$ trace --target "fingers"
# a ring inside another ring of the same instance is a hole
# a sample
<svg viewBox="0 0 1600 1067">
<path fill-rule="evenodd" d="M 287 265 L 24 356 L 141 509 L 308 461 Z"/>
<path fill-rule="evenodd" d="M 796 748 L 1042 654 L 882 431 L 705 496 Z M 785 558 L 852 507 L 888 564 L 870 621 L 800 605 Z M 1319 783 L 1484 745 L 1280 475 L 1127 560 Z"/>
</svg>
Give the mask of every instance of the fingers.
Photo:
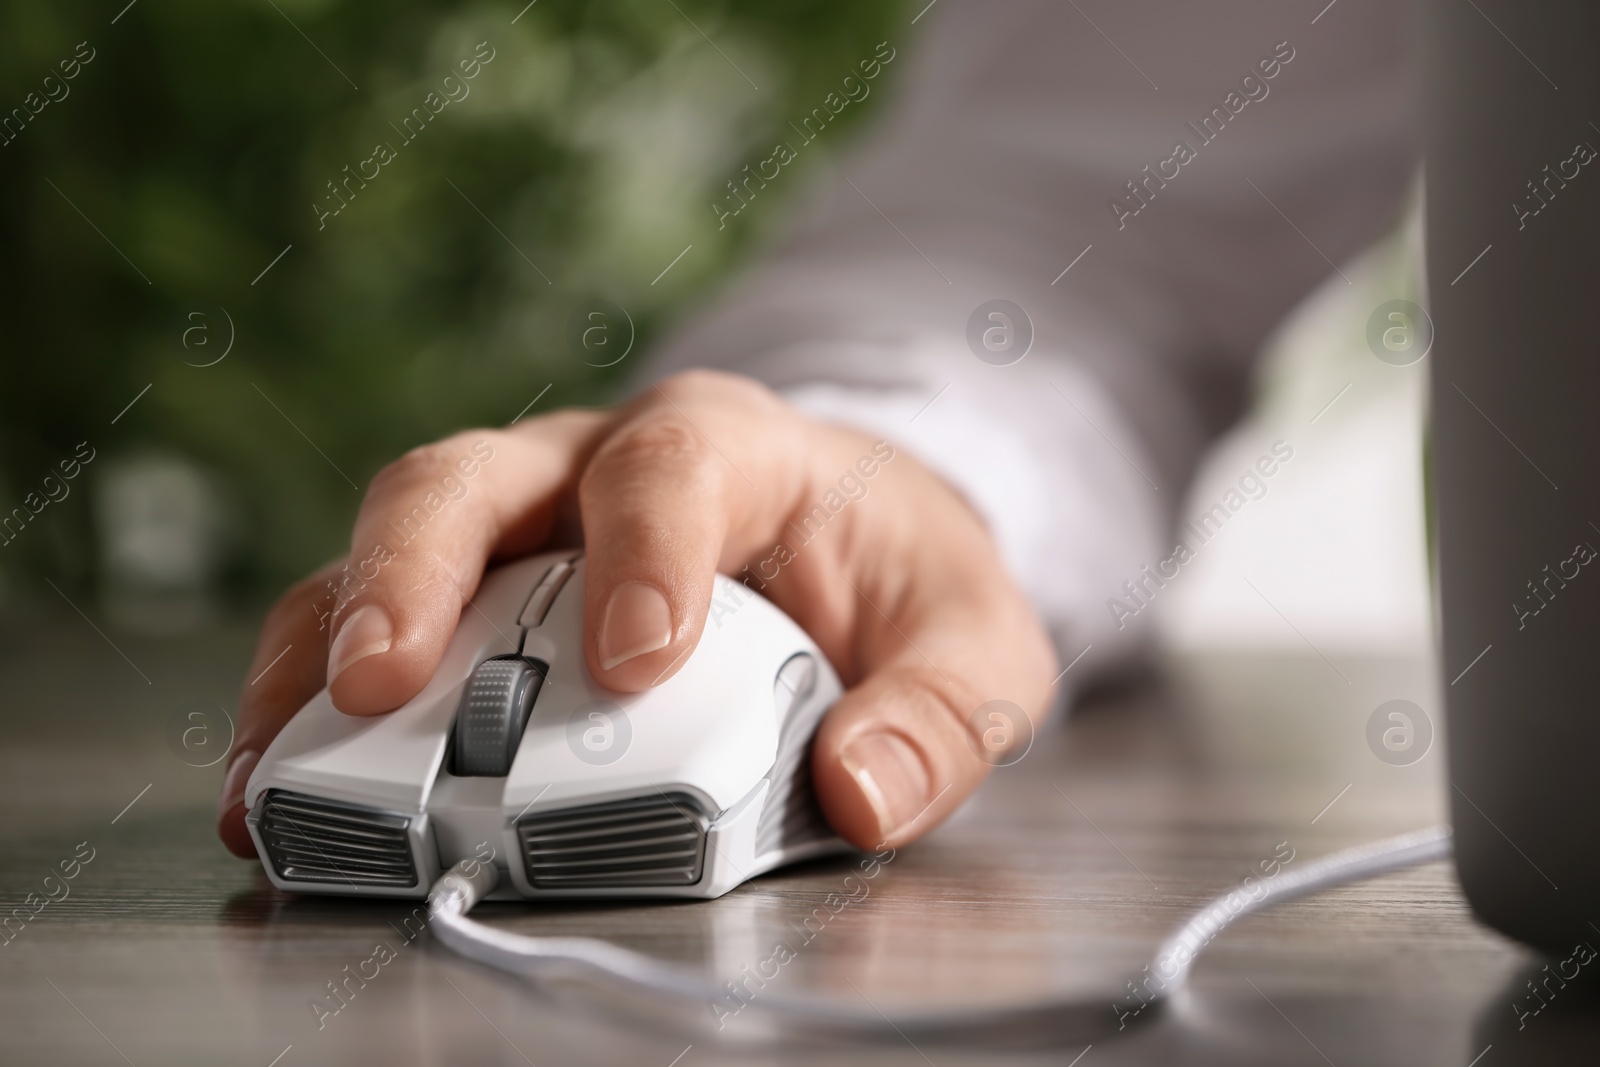
<svg viewBox="0 0 1600 1067">
<path fill-rule="evenodd" d="M 852 578 L 846 591 L 855 601 L 854 649 L 858 667 L 866 676 L 831 708 L 813 743 L 813 773 L 819 800 L 832 826 L 860 848 L 898 847 L 937 826 L 969 796 L 998 757 L 971 721 L 977 708 L 997 699 L 1015 704 L 1030 721 L 1010 724 L 1016 737 L 1026 738 L 1046 710 L 1055 664 L 1054 650 L 1023 594 L 1012 584 L 987 537 L 963 502 L 913 540 L 885 543 L 882 561 Z M 883 560 L 906 559 L 905 568 L 885 568 Z"/>
<path fill-rule="evenodd" d="M 250 774 L 281 727 L 326 684 L 340 710 L 364 715 L 393 709 L 419 692 L 431 676 L 456 625 L 462 605 L 475 589 L 491 554 L 530 551 L 543 540 L 607 416 L 585 412 L 565 412 L 532 422 L 509 432 L 483 431 L 463 434 L 412 452 L 379 474 L 368 493 L 355 528 L 352 553 L 294 586 L 275 606 L 265 622 L 241 701 L 237 736 L 219 803 L 219 836 L 236 856 L 255 855 L 245 824 L 243 796 Z"/>
<path fill-rule="evenodd" d="M 245 825 L 244 794 L 248 779 L 266 748 L 288 720 L 325 685 L 328 639 L 319 617 L 318 604 L 326 598 L 325 583 L 340 571 L 344 561 L 339 559 L 297 584 L 281 597 L 264 622 L 240 698 L 235 737 L 218 806 L 218 832 L 226 847 L 237 856 L 249 858 L 257 854 Z"/>
<path fill-rule="evenodd" d="M 797 416 L 762 387 L 723 375 L 700 373 L 680 376 L 646 392 L 627 412 L 597 451 L 581 479 L 578 493 L 586 545 L 585 654 L 591 674 L 605 686 L 626 691 L 640 691 L 671 676 L 697 644 L 709 609 L 713 577 L 721 563 L 739 559 L 780 524 L 801 484 Z"/>
<path fill-rule="evenodd" d="M 370 487 L 355 525 L 349 562 L 333 579 L 325 598 L 332 635 L 325 674 L 335 706 L 350 714 L 375 714 L 395 709 L 420 692 L 433 674 L 456 627 L 462 607 L 477 588 L 488 560 L 497 552 L 530 551 L 543 540 L 607 416 L 588 412 L 565 412 L 530 422 L 510 431 L 470 431 L 412 451 L 378 474 Z"/>
<path fill-rule="evenodd" d="M 1049 642 L 977 516 L 943 481 L 906 456 L 889 475 L 876 472 L 894 456 L 853 431 L 809 423 L 767 390 L 744 379 L 698 371 L 663 382 L 618 413 L 564 412 L 505 431 L 469 432 L 414 451 L 378 475 L 363 502 L 348 557 L 291 590 L 267 620 L 241 708 L 239 738 L 219 806 L 219 832 L 233 852 L 254 854 L 243 821 L 242 791 L 260 755 L 282 726 L 326 681 L 338 709 L 370 715 L 397 708 L 427 685 L 490 558 L 533 551 L 576 500 L 586 552 L 584 655 L 593 677 L 610 688 L 638 692 L 669 677 L 698 645 L 717 570 L 732 573 L 764 554 L 781 565 L 773 577 L 762 571 L 762 590 L 807 629 L 843 675 L 860 680 L 829 713 L 814 740 L 813 771 L 823 809 L 839 833 L 864 849 L 905 843 L 941 822 L 980 783 L 990 764 L 967 722 L 981 703 L 1006 699 L 1034 720 L 1043 713 L 1055 667 Z"/>
</svg>

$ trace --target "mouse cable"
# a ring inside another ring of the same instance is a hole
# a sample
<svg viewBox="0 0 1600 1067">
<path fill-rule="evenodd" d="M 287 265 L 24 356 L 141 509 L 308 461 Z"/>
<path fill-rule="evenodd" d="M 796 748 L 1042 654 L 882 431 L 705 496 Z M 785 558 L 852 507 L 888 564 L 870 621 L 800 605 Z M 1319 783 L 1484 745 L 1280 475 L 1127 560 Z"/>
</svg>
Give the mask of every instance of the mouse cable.
<svg viewBox="0 0 1600 1067">
<path fill-rule="evenodd" d="M 1438 826 L 1342 850 L 1218 896 L 1191 914 L 1162 944 L 1149 964 L 1126 982 L 1127 994 L 1108 1008 L 1104 998 L 1049 1001 L 887 1016 L 862 997 L 860 1003 L 766 991 L 764 982 L 720 985 L 697 970 L 660 960 L 595 938 L 530 936 L 502 931 L 467 918 L 468 911 L 492 890 L 499 876 L 493 865 L 465 860 L 435 881 L 429 896 L 432 929 L 444 944 L 475 961 L 536 980 L 575 980 L 603 990 L 609 1002 L 626 1001 L 652 1009 L 672 1009 L 671 1022 L 682 1026 L 682 1008 L 694 1008 L 703 1024 L 690 1027 L 736 1038 L 837 1040 L 918 1039 L 994 1045 L 1061 1043 L 1099 1039 L 1125 1029 L 1130 1021 L 1152 1019 L 1184 986 L 1195 959 L 1218 933 L 1242 916 L 1330 888 L 1452 856 L 1450 827 Z"/>
</svg>

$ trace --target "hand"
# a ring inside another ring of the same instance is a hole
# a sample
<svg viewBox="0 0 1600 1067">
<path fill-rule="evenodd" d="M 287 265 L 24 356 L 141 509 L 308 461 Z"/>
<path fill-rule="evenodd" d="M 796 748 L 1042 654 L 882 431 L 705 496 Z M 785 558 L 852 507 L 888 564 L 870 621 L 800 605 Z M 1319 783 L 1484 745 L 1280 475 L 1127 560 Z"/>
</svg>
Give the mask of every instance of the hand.
<svg viewBox="0 0 1600 1067">
<path fill-rule="evenodd" d="M 250 773 L 276 732 L 326 683 L 339 710 L 355 715 L 382 714 L 411 700 L 430 679 L 486 566 L 562 542 L 586 545 L 584 655 L 594 678 L 618 691 L 641 691 L 672 675 L 696 645 L 709 613 L 715 571 L 747 580 L 810 632 L 849 688 L 824 719 L 814 741 L 813 770 L 819 800 L 833 828 L 858 847 L 899 846 L 941 823 L 981 781 L 990 764 L 980 757 L 968 716 L 987 700 L 1008 699 L 1036 720 L 1045 710 L 1056 662 L 1049 642 L 1025 597 L 1008 578 L 984 524 L 956 492 L 910 456 L 852 430 L 808 420 L 755 382 L 721 374 L 694 372 L 673 378 L 613 412 L 567 411 L 527 420 L 507 430 L 469 431 L 408 453 L 375 477 L 355 522 L 350 569 L 340 560 L 288 590 L 265 620 L 253 665 L 241 700 L 237 741 L 219 805 L 219 835 L 235 855 L 253 856 L 241 799 Z M 391 528 L 443 486 L 451 495 L 389 559 L 373 546 L 397 542 Z"/>
</svg>

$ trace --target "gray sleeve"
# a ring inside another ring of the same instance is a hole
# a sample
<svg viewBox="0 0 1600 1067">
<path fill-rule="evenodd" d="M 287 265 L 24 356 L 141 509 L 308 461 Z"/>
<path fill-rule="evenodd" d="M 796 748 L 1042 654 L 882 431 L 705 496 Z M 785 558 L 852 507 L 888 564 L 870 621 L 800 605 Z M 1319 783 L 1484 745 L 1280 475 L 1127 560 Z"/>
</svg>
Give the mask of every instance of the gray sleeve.
<svg viewBox="0 0 1600 1067">
<path fill-rule="evenodd" d="M 651 374 L 700 365 L 727 368 L 769 382 L 815 412 L 896 438 L 948 476 L 983 511 L 1069 656 L 1091 642 L 1112 653 L 1127 637 L 1108 629 L 1104 602 L 1167 542 L 1170 519 L 1203 445 L 1237 416 L 1245 402 L 1250 364 L 1266 335 L 1303 294 L 1394 223 L 1417 161 L 1410 5 L 1384 0 L 1340 0 L 1335 4 L 1232 0 L 1202 4 L 1155 0 L 941 0 L 899 39 L 875 91 L 891 93 L 876 123 L 819 175 L 787 232 L 710 307 L 683 323 L 658 352 Z M 968 318 L 993 299 L 1013 301 L 1031 323 L 1031 350 L 1017 363 L 979 359 L 968 339 Z M 799 181 L 792 162 L 724 197 L 717 212 L 772 210 L 776 183 Z M 821 110 L 794 120 L 788 146 L 796 160 L 825 158 L 846 147 L 832 142 Z"/>
</svg>

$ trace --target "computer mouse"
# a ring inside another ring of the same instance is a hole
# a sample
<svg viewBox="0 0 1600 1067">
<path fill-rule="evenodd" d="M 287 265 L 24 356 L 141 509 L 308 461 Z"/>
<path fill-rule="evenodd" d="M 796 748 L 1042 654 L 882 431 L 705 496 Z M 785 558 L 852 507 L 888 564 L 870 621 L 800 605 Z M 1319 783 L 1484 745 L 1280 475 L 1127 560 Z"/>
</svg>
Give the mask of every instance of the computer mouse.
<svg viewBox="0 0 1600 1067">
<path fill-rule="evenodd" d="M 247 824 L 269 878 L 285 891 L 423 898 L 441 872 L 470 857 L 503 871 L 497 896 L 529 898 L 715 897 L 778 865 L 851 847 L 830 831 L 816 803 L 810 775 L 810 741 L 822 716 L 841 693 L 840 681 L 813 641 L 782 611 L 742 583 L 717 575 L 709 617 L 698 646 L 672 677 L 641 693 L 620 693 L 600 686 L 587 670 L 582 647 L 584 561 L 577 552 L 533 556 L 490 571 L 468 606 L 432 680 L 415 698 L 391 713 L 367 717 L 341 714 L 324 688 L 291 719 L 265 752 L 246 785 Z"/>
</svg>

